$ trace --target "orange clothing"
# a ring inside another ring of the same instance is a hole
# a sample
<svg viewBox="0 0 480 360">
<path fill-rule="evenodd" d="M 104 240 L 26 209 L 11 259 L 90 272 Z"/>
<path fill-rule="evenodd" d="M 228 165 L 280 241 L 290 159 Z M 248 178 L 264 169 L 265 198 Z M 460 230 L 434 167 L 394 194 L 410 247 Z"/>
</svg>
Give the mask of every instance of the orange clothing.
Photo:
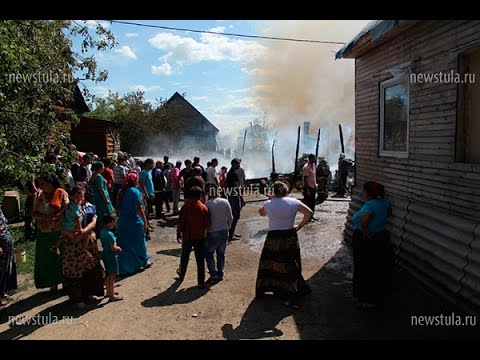
<svg viewBox="0 0 480 360">
<path fill-rule="evenodd" d="M 208 208 L 198 199 L 187 199 L 183 207 L 181 208 L 177 225 L 177 233 L 181 233 L 184 240 L 199 240 L 204 239 L 207 230 L 211 224 Z"/>
<path fill-rule="evenodd" d="M 57 188 L 55 191 L 53 196 L 50 202 L 50 205 L 56 210 L 54 211 L 59 211 L 62 207 L 64 200 L 64 190 L 61 188 Z"/>
</svg>

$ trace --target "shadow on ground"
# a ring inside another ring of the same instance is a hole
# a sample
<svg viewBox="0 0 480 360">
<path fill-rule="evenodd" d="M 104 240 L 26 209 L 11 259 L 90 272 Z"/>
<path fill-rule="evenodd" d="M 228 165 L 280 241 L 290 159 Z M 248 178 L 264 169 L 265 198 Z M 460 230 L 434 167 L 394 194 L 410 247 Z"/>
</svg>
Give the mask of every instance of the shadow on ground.
<svg viewBox="0 0 480 360">
<path fill-rule="evenodd" d="M 53 292 L 47 291 L 39 292 L 27 298 L 17 301 L 6 307 L 1 308 L 0 313 L 0 324 L 4 324 L 8 321 L 9 317 L 14 317 L 22 313 L 61 297 L 65 295 L 65 291 L 61 290 Z"/>
<path fill-rule="evenodd" d="M 180 259 L 182 250 L 181 248 L 176 248 L 174 249 L 170 249 L 160 250 L 156 252 L 158 254 L 170 256 L 179 257 Z"/>
<path fill-rule="evenodd" d="M 172 217 L 166 216 L 165 218 L 161 219 L 157 219 L 157 222 L 158 226 L 163 227 L 169 227 L 173 228 L 176 227 L 178 220 L 178 216 Z"/>
<path fill-rule="evenodd" d="M 209 290 L 209 288 L 201 289 L 195 286 L 177 291 L 181 284 L 181 280 L 177 280 L 172 283 L 170 287 L 161 293 L 153 297 L 142 302 L 142 306 L 147 307 L 156 307 L 169 306 L 177 304 L 184 304 L 193 302 L 199 298 L 205 295 Z"/>
<path fill-rule="evenodd" d="M 2 322 L 5 322 L 3 317 L 7 318 L 9 329 L 0 333 L 0 340 L 20 339 L 47 325 L 55 324 L 63 324 L 70 325 L 78 318 L 90 311 L 104 306 L 99 300 L 89 303 L 85 309 L 75 308 L 71 301 L 65 299 L 65 301 L 49 307 L 31 316 L 25 316 L 13 315 L 22 313 L 16 306 L 17 304 L 12 305 L 13 309 L 9 308 L 2 310 Z M 35 295 L 19 302 L 23 303 L 26 309 L 30 309 L 34 307 L 33 303 L 28 304 L 30 300 L 35 297 Z M 49 296 L 48 301 L 53 300 Z"/>
<path fill-rule="evenodd" d="M 283 319 L 291 315 L 294 310 L 283 305 L 281 301 L 271 296 L 260 297 L 252 300 L 242 318 L 238 327 L 233 328 L 232 324 L 226 324 L 222 326 L 222 333 L 224 338 L 229 340 L 250 339 L 260 339 L 276 337 L 280 337 L 284 334 L 277 326 Z"/>
<path fill-rule="evenodd" d="M 351 249 L 343 244 L 335 255 L 315 274 L 307 281 L 313 292 L 304 298 L 300 309 L 287 308 L 279 299 L 272 296 L 253 300 L 245 312 L 238 327 L 233 328 L 231 324 L 224 324 L 222 328 L 223 338 L 228 339 L 258 339 L 283 336 L 282 331 L 278 328 L 282 320 L 292 315 L 301 339 L 307 340 L 332 339 L 478 339 L 480 335 L 480 326 L 441 326 L 437 325 L 421 326 L 412 324 L 413 317 L 432 316 L 439 321 L 441 316 L 453 316 L 457 319 L 466 320 L 460 310 L 442 302 L 419 286 L 417 282 L 404 271 L 398 271 L 396 291 L 382 305 L 374 309 L 358 309 L 354 306 L 352 296 L 352 262 Z"/>
</svg>

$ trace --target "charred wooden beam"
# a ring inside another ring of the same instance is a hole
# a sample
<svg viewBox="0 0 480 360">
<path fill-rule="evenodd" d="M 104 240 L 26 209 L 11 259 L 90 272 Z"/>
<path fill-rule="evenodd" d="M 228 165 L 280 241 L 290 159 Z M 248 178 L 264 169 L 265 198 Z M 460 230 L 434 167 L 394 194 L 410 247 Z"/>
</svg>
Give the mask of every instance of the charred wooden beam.
<svg viewBox="0 0 480 360">
<path fill-rule="evenodd" d="M 318 158 L 319 142 L 320 141 L 321 129 L 318 129 L 317 139 L 316 143 L 315 156 L 317 160 Z"/>
<path fill-rule="evenodd" d="M 341 124 L 339 124 L 339 131 L 340 139 L 341 149 L 341 153 L 343 153 L 344 155 L 345 151 L 344 144 L 343 133 Z"/>
<path fill-rule="evenodd" d="M 272 173 L 275 173 L 276 172 L 275 167 L 275 158 L 274 153 L 275 141 L 274 139 L 272 146 Z"/>
<path fill-rule="evenodd" d="M 301 126 L 298 126 L 298 130 L 297 139 L 296 149 L 294 165 L 294 172 L 296 176 L 297 174 L 297 165 L 299 153 L 300 136 L 301 130 Z"/>
</svg>

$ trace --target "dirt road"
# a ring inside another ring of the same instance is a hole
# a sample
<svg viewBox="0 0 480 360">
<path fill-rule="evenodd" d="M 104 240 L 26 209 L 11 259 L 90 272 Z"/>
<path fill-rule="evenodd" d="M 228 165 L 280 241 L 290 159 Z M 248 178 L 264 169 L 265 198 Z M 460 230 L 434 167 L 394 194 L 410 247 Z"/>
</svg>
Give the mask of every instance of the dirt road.
<svg viewBox="0 0 480 360">
<path fill-rule="evenodd" d="M 317 207 L 318 222 L 312 222 L 299 233 L 303 259 L 303 273 L 313 291 L 305 300 L 299 310 L 288 308 L 277 298 L 254 299 L 257 266 L 267 227 L 267 219 L 259 217 L 257 211 L 262 202 L 251 202 L 243 209 L 237 232 L 242 233 L 242 238 L 228 246 L 224 281 L 204 290 L 197 289 L 195 262 L 192 254 L 185 280 L 181 284 L 173 279 L 179 263 L 180 247 L 175 240 L 174 219 L 155 222 L 156 228 L 148 245 L 154 264 L 150 269 L 119 281 L 117 289 L 124 297 L 123 301 L 108 304 L 105 299 L 82 310 L 74 309 L 64 294 L 53 295 L 32 288 L 15 295 L 15 300 L 8 306 L 0 310 L 0 339 L 261 339 L 354 339 L 377 338 L 450 338 L 478 336 L 478 326 L 412 326 L 412 316 L 451 314 L 453 310 L 425 292 L 402 271 L 399 275 L 399 288 L 388 304 L 381 308 L 368 311 L 354 309 L 351 297 L 352 262 L 350 249 L 342 244 L 342 233 L 349 202 L 327 201 Z"/>
</svg>

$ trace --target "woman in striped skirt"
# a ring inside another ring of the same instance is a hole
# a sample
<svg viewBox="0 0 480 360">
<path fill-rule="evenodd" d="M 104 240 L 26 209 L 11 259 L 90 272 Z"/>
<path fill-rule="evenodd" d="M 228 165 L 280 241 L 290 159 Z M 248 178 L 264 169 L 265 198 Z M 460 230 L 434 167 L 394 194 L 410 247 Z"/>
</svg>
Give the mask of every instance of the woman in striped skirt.
<svg viewBox="0 0 480 360">
<path fill-rule="evenodd" d="M 298 199 L 288 196 L 288 187 L 282 182 L 276 182 L 273 187 L 274 196 L 265 203 L 259 211 L 260 215 L 269 217 L 269 231 L 261 254 L 256 285 L 256 296 L 261 296 L 266 292 L 272 292 L 276 295 L 286 300 L 285 305 L 294 307 L 298 307 L 298 300 L 299 296 L 307 294 L 311 291 L 302 275 L 300 251 L 297 233 L 302 227 L 310 221 L 313 212 Z M 295 218 L 298 211 L 304 216 L 300 224 L 295 224 Z"/>
</svg>

